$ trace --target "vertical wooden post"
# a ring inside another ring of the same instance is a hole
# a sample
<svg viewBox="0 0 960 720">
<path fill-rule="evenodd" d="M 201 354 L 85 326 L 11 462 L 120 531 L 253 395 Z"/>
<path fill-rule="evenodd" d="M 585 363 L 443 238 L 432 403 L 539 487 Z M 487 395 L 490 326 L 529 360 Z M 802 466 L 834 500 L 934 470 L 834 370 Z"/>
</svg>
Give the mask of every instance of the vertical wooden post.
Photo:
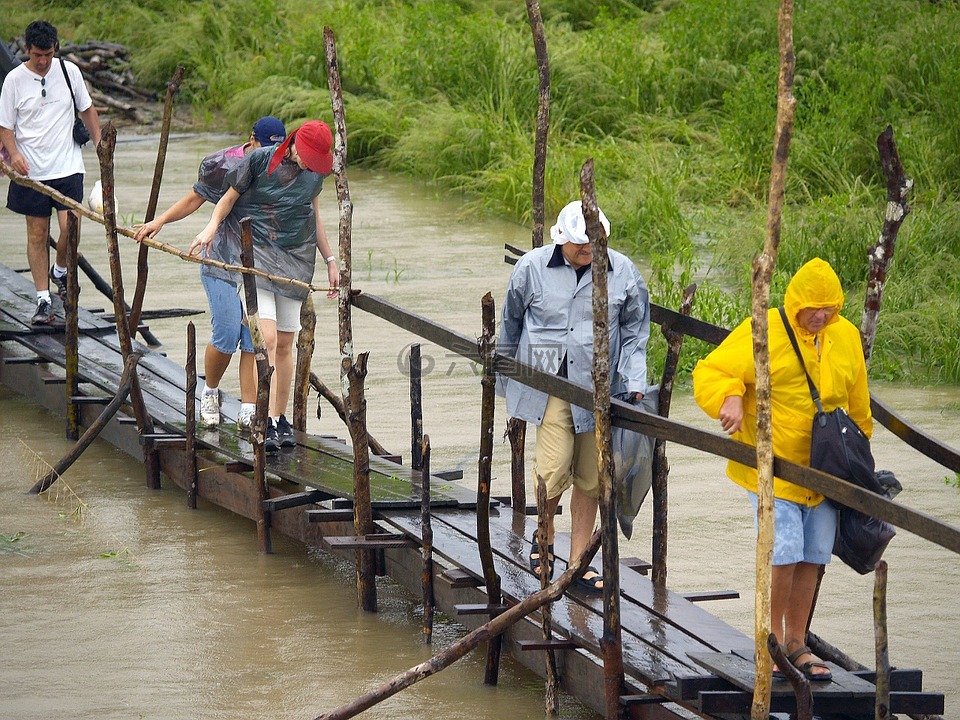
<svg viewBox="0 0 960 720">
<path fill-rule="evenodd" d="M 758 516 L 758 537 L 756 555 L 755 655 L 756 676 L 751 713 L 752 720 L 766 720 L 769 715 L 772 687 L 772 665 L 767 643 L 771 628 L 771 595 L 774 530 L 773 509 L 773 449 L 771 415 L 770 363 L 768 341 L 768 319 L 770 284 L 778 255 L 787 163 L 796 101 L 793 95 L 795 60 L 793 44 L 793 0 L 780 0 L 778 17 L 779 65 L 776 132 L 771 170 L 766 237 L 763 252 L 754 260 L 752 298 L 752 331 L 756 381 L 757 420 Z"/>
<path fill-rule="evenodd" d="M 877 144 L 887 188 L 887 201 L 883 227 L 879 239 L 868 250 L 870 269 L 861 324 L 861 336 L 865 359 L 869 367 L 877 325 L 882 295 L 889 266 L 893 258 L 896 239 L 900 226 L 911 209 L 905 200 L 913 187 L 913 180 L 905 177 L 891 125 L 886 128 L 877 138 Z"/>
<path fill-rule="evenodd" d="M 64 342 L 65 348 L 66 438 L 72 440 L 79 439 L 80 415 L 80 406 L 71 399 L 78 395 L 79 379 L 78 295 L 79 291 L 77 260 L 79 236 L 79 218 L 71 211 L 68 215 L 66 259 L 67 269 L 67 297 L 64 305 L 65 323 L 65 335 Z"/>
<path fill-rule="evenodd" d="M 525 481 L 525 446 L 526 422 L 516 418 L 508 418 L 506 434 L 511 448 L 511 477 L 512 507 L 514 512 L 525 516 L 526 508 Z"/>
<path fill-rule="evenodd" d="M 538 551 L 541 559 L 540 574 L 541 590 L 547 588 L 551 581 L 550 573 L 546 571 L 549 562 L 548 539 L 548 520 L 547 509 L 548 501 L 545 481 L 538 476 L 536 486 L 536 496 L 538 513 L 537 530 Z M 553 718 L 559 714 L 559 682 L 555 651 L 547 647 L 545 651 L 545 715 Z M 546 602 L 541 609 L 542 638 L 548 643 L 552 638 L 552 603 Z"/>
<path fill-rule="evenodd" d="M 166 153 L 173 108 L 173 100 L 179 89 L 185 70 L 184 66 L 177 66 L 167 87 L 158 151 L 152 186 L 143 222 L 148 222 L 155 218 Z M 148 265 L 147 258 L 148 246 L 144 243 L 139 244 L 137 282 L 129 316 L 129 332 L 135 336 L 139 324 L 148 275 Z"/>
<path fill-rule="evenodd" d="M 423 428 L 422 399 L 422 370 L 421 347 L 419 343 L 414 343 L 410 346 L 409 367 L 410 397 L 411 431 L 411 465 L 414 470 L 421 470 L 422 466 Z"/>
<path fill-rule="evenodd" d="M 297 339 L 297 354 L 294 385 L 293 412 L 293 428 L 301 432 L 306 432 L 308 396 L 309 398 L 311 365 L 315 346 L 316 315 L 312 295 L 309 294 L 301 307 L 300 320 L 301 327 Z"/>
<path fill-rule="evenodd" d="M 668 486 L 669 464 L 666 457 L 665 442 L 659 439 L 655 443 L 653 462 L 653 477 L 652 488 L 653 502 L 652 579 L 654 583 L 665 586 L 667 575 L 668 515 Z M 663 417 L 669 416 L 673 387 L 683 341 L 684 335 L 665 324 L 662 331 L 667 341 L 667 351 L 664 369 L 659 391 L 658 414 Z M 689 316 L 697 286 L 693 284 L 685 288 L 681 302 L 680 311 L 682 315 Z"/>
<path fill-rule="evenodd" d="M 477 533 L 478 545 L 489 605 L 499 605 L 502 601 L 500 580 L 494 565 L 489 526 L 495 402 L 495 353 L 496 349 L 495 330 L 495 307 L 492 295 L 488 291 L 481 300 L 482 318 L 482 330 L 479 342 L 479 352 L 483 365 L 481 384 L 481 428 L 479 446 L 477 507 Z M 494 635 L 488 641 L 484 683 L 488 685 L 497 685 L 500 659 L 502 648 L 502 635 Z"/>
<path fill-rule="evenodd" d="M 424 645 L 431 645 L 434 611 L 433 560 L 432 556 L 433 548 L 433 535 L 430 510 L 431 499 L 430 456 L 430 440 L 428 435 L 423 437 L 420 455 L 422 459 L 421 472 L 421 486 L 422 490 L 421 501 L 421 528 L 422 542 L 421 546 L 422 560 L 422 597 L 424 609 L 423 636 Z"/>
<path fill-rule="evenodd" d="M 887 582 L 888 566 L 885 560 L 881 560 L 877 565 L 875 571 L 875 583 L 873 599 L 875 641 L 876 657 L 876 692 L 875 715 L 876 720 L 889 720 L 890 716 L 891 669 L 889 661 L 887 623 Z"/>
<path fill-rule="evenodd" d="M 607 272 L 593 272 L 593 360 L 594 406 L 600 487 L 600 514 L 603 551 L 602 563 L 604 620 L 603 634 L 600 642 L 604 667 L 605 717 L 609 720 L 614 720 L 621 715 L 620 697 L 623 693 L 624 675 L 621 639 L 618 531 L 615 493 L 613 486 L 614 471 L 612 447 L 612 426 L 610 420 L 611 391 Z M 601 268 L 605 269 L 607 254 L 607 237 L 600 222 L 595 190 L 593 158 L 589 158 L 581 169 L 580 180 L 583 214 L 594 257 Z"/>
<path fill-rule="evenodd" d="M 255 516 L 257 531 L 259 552 L 272 553 L 272 541 L 270 531 L 270 519 L 263 502 L 268 498 L 265 469 L 266 459 L 265 442 L 271 378 L 274 369 L 270 365 L 264 339 L 259 323 L 256 276 L 245 273 L 241 276 L 243 280 L 246 317 L 253 344 L 258 378 L 256 408 L 251 427 L 254 467 L 253 479 L 256 487 L 258 507 Z M 241 260 L 244 267 L 249 268 L 254 267 L 254 257 L 251 222 L 249 218 L 242 218 L 241 223 Z"/>
<path fill-rule="evenodd" d="M 367 374 L 368 353 L 361 353 L 346 373 L 349 387 L 347 408 L 354 460 L 354 533 L 358 538 L 374 533 L 369 478 L 369 447 L 366 424 L 366 402 L 364 394 L 364 381 Z M 356 550 L 356 564 L 358 601 L 362 609 L 369 612 L 377 612 L 376 575 L 375 550 Z"/>
<path fill-rule="evenodd" d="M 108 121 L 103 127 L 97 153 L 100 164 L 104 203 L 104 221 L 113 289 L 113 304 L 120 348 L 125 361 L 132 351 L 132 339 L 129 331 L 123 293 L 123 282 L 116 223 L 113 161 L 117 132 L 113 124 Z M 153 433 L 153 421 L 146 408 L 140 388 L 137 374 L 134 373 L 130 396 L 140 435 Z M 160 489 L 160 476 L 159 459 L 155 445 L 151 442 L 145 442 L 143 447 L 147 486 L 151 489 Z"/>
<path fill-rule="evenodd" d="M 526 5 L 529 23 L 531 27 L 538 70 L 538 104 L 533 172 L 533 193 L 532 204 L 533 224 L 532 247 L 537 248 L 543 246 L 544 216 L 544 182 L 546 162 L 550 99 L 550 78 L 549 63 L 542 18 L 538 0 L 526 0 Z"/>
<path fill-rule="evenodd" d="M 188 508 L 197 509 L 198 481 L 198 475 L 196 449 L 196 397 L 197 377 L 196 354 L 196 338 L 194 322 L 189 321 L 187 327 L 187 349 L 185 365 L 186 386 L 185 399 L 185 450 L 190 482 L 188 493 Z"/>
</svg>

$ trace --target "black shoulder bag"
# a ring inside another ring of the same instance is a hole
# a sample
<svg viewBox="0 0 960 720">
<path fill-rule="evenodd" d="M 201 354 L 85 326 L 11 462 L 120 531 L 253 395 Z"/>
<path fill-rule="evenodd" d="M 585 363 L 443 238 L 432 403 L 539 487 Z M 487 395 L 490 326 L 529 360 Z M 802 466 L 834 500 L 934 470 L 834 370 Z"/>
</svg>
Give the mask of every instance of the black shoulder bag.
<svg viewBox="0 0 960 720">
<path fill-rule="evenodd" d="M 779 311 L 788 336 L 804 371 L 812 397 L 817 409 L 811 428 L 810 467 L 823 471 L 881 495 L 886 494 L 884 486 L 878 481 L 869 440 L 842 407 L 828 413 L 824 411 L 818 391 L 807 371 L 795 336 L 783 308 Z M 843 505 L 837 504 L 838 518 L 833 554 L 860 574 L 867 574 L 873 570 L 896 531 L 889 523 Z"/>
<path fill-rule="evenodd" d="M 65 67 L 65 63 L 62 58 L 58 58 L 67 84 L 74 107 L 75 115 L 75 119 L 73 129 L 73 139 L 81 147 L 91 140 L 90 136 L 88 131 L 79 114 L 70 79 Z"/>
</svg>

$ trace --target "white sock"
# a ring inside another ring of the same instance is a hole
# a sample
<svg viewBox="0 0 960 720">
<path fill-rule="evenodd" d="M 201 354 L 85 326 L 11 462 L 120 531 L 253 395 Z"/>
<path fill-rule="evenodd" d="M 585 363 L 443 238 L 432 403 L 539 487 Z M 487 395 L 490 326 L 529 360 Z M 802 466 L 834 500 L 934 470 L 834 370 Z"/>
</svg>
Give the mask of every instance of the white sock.
<svg viewBox="0 0 960 720">
<path fill-rule="evenodd" d="M 277 425 L 279 422 L 280 416 L 271 416 L 270 420 L 271 419 L 273 421 L 274 425 Z"/>
<path fill-rule="evenodd" d="M 51 296 L 49 290 L 45 290 L 41 291 L 37 291 L 37 302 L 38 304 L 42 301 L 50 302 Z"/>
<path fill-rule="evenodd" d="M 59 278 L 65 276 L 67 271 L 66 267 L 62 267 L 58 264 L 54 262 L 53 268 L 53 272 L 54 276 Z"/>
<path fill-rule="evenodd" d="M 215 395 L 219 392 L 218 388 L 211 388 L 205 383 L 204 385 L 203 394 L 208 395 Z"/>
<path fill-rule="evenodd" d="M 255 403 L 241 403 L 241 412 L 255 412 L 256 408 Z"/>
</svg>

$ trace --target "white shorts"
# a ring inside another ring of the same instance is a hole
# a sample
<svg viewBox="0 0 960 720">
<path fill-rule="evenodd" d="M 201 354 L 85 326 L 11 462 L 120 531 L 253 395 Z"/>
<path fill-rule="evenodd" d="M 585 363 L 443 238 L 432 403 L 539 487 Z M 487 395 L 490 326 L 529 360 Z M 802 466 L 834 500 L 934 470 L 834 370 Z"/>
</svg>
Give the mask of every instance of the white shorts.
<svg viewBox="0 0 960 720">
<path fill-rule="evenodd" d="M 303 301 L 289 298 L 270 291 L 258 289 L 257 294 L 258 314 L 260 318 L 274 321 L 279 332 L 300 332 L 300 314 Z M 244 306 L 244 311 L 246 314 L 246 303 L 245 294 L 241 291 L 240 296 Z"/>
</svg>

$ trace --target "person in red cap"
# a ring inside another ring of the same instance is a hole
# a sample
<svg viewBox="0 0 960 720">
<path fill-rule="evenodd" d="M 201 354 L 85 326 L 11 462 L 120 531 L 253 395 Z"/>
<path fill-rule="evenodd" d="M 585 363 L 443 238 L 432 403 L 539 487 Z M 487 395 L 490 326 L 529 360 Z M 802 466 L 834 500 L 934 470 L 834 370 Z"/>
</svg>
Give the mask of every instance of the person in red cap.
<svg viewBox="0 0 960 720">
<path fill-rule="evenodd" d="M 251 219 L 255 266 L 271 275 L 289 278 L 308 283 L 312 281 L 318 248 L 326 264 L 331 298 L 337 295 L 339 274 L 318 209 L 318 199 L 324 177 L 332 170 L 332 132 L 323 121 L 309 121 L 292 133 L 276 148 L 266 147 L 251 151 L 227 176 L 228 189 L 218 202 L 207 225 L 195 238 L 189 253 L 206 255 L 220 225 L 230 216 L 238 221 L 246 216 Z M 256 277 L 260 323 L 270 362 L 275 371 L 271 384 L 269 418 L 265 441 L 266 449 L 272 452 L 297 443 L 285 413 L 293 377 L 293 343 L 300 326 L 300 309 L 309 292 L 301 287 Z"/>
</svg>

